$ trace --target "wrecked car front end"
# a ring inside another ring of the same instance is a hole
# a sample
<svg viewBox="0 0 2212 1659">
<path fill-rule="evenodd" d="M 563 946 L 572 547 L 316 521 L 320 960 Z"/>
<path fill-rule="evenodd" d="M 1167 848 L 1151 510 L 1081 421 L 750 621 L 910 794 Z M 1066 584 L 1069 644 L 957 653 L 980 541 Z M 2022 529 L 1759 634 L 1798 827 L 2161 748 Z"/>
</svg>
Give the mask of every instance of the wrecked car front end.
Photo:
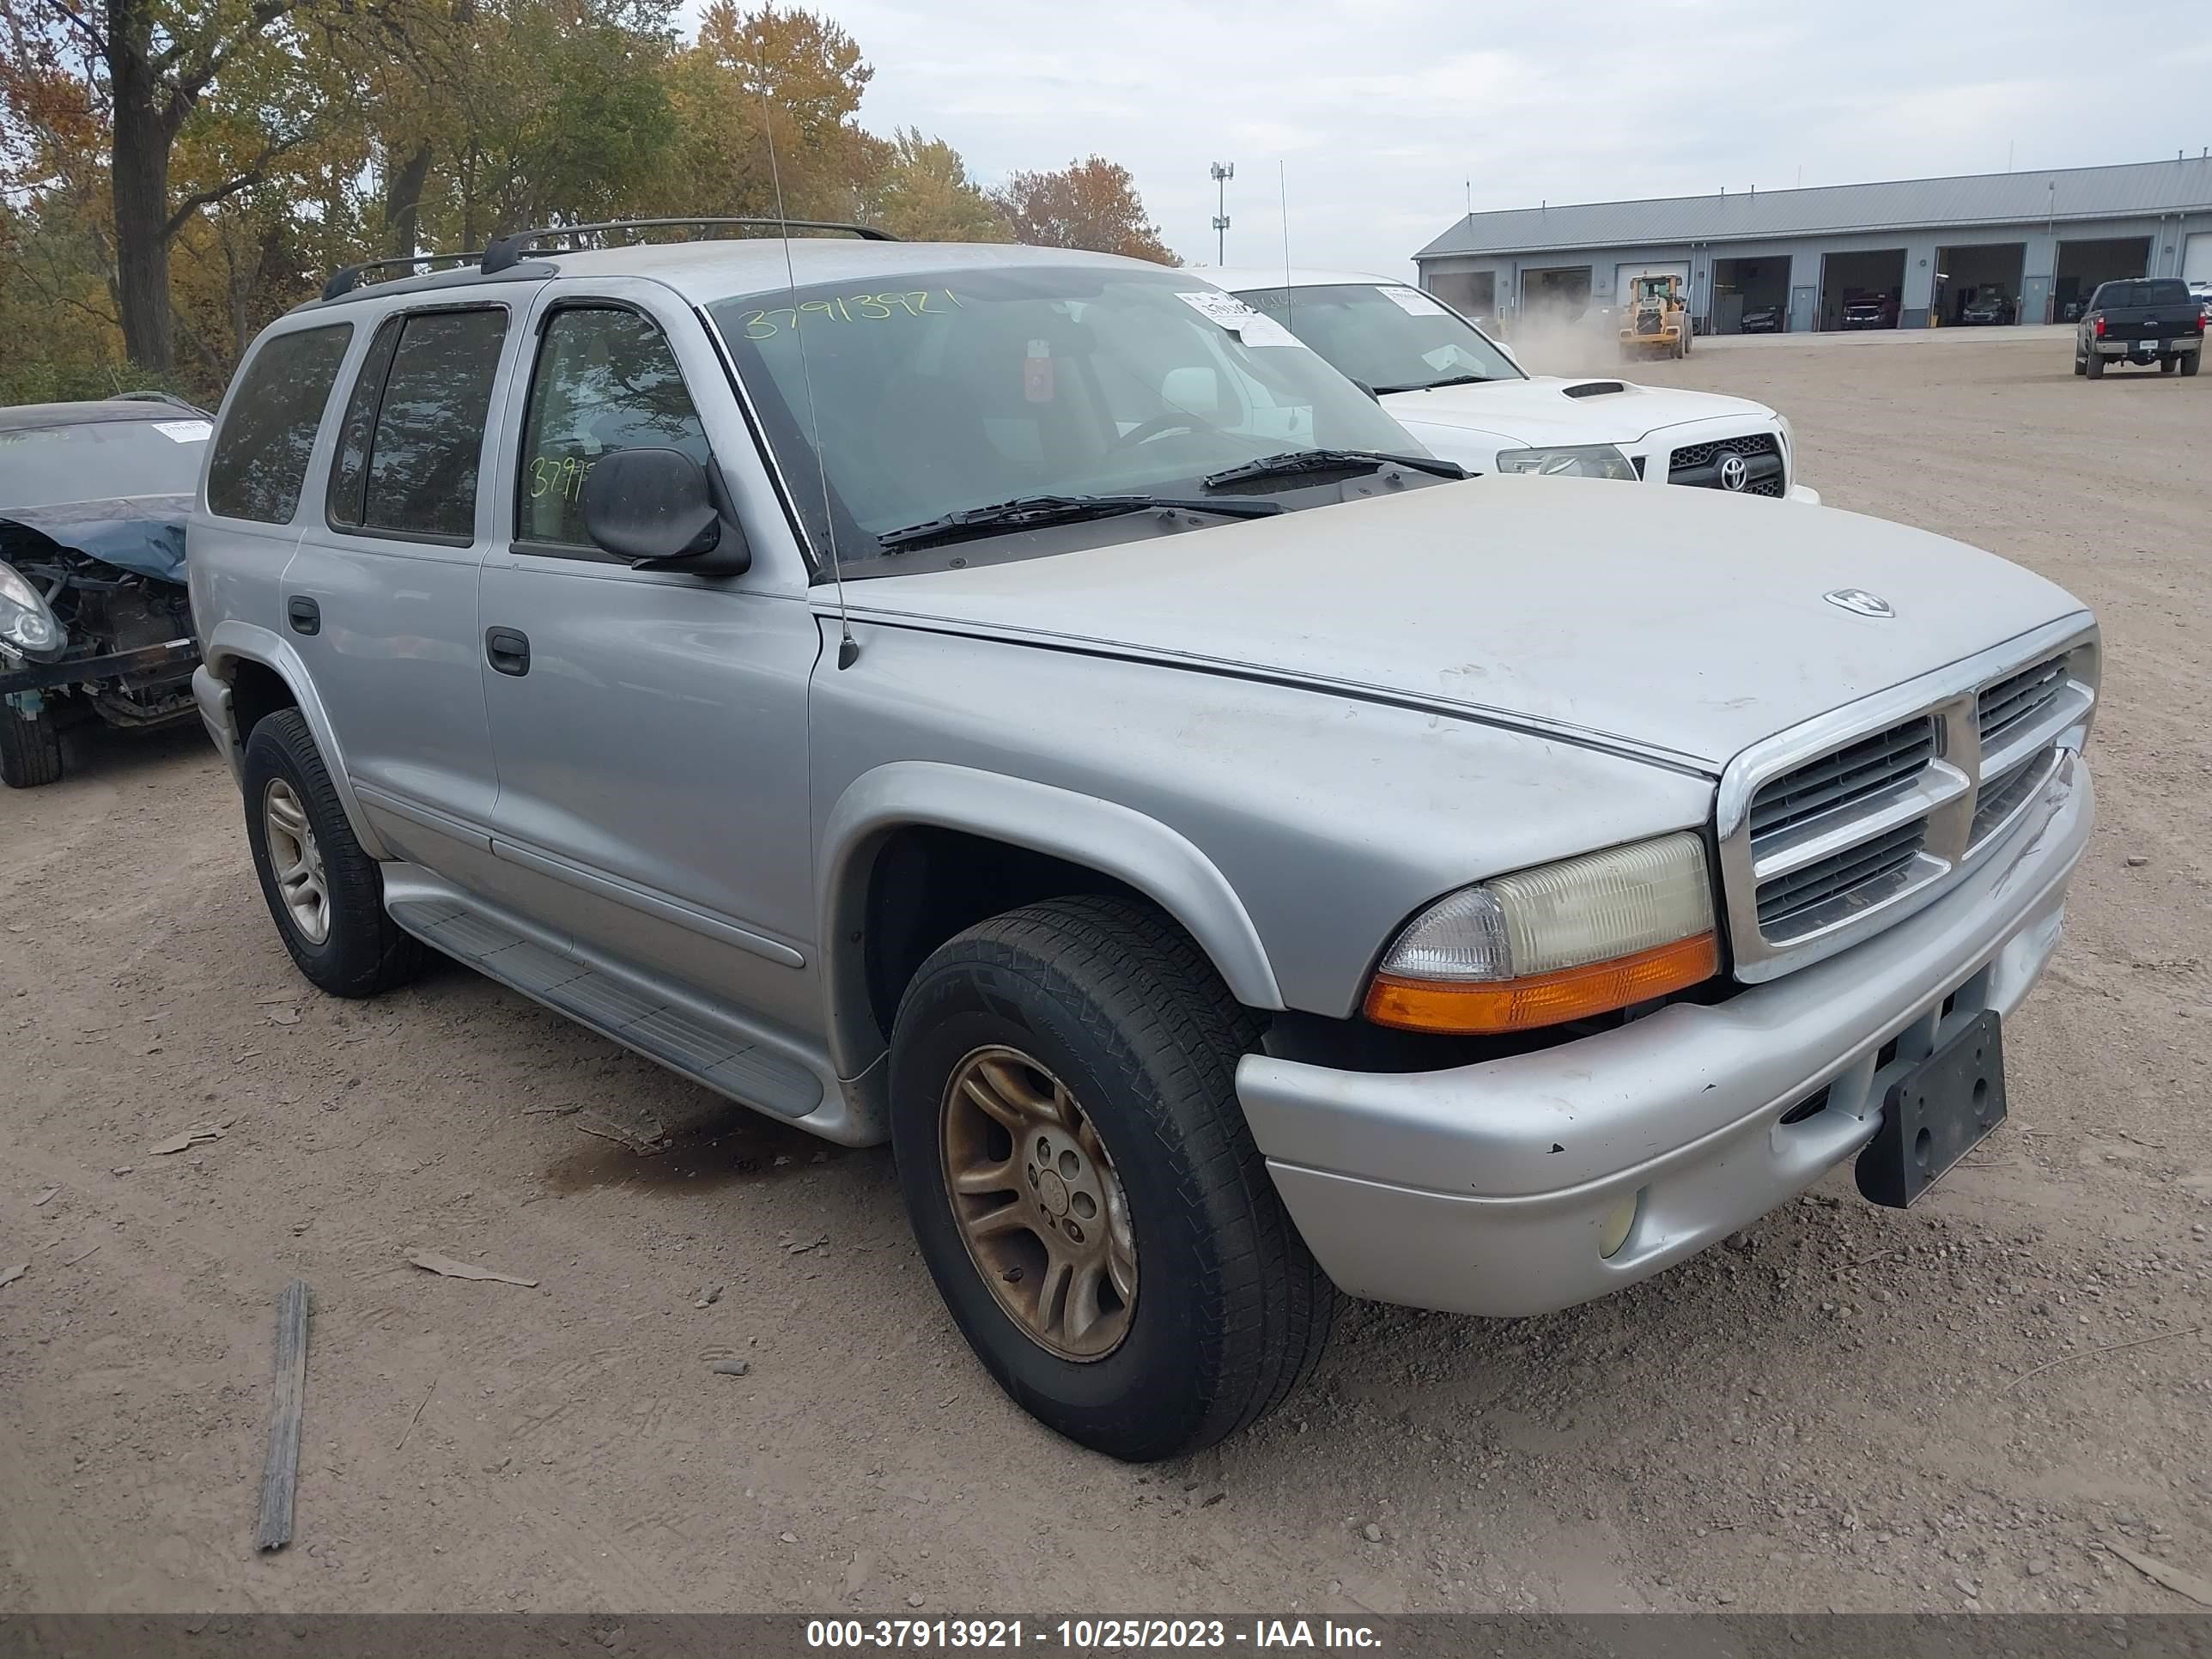
<svg viewBox="0 0 2212 1659">
<path fill-rule="evenodd" d="M 188 495 L 162 495 L 0 511 L 0 700 L 4 700 L 8 785 L 22 787 L 58 776 L 58 732 L 71 720 L 89 716 L 116 728 L 151 728 L 191 716 L 190 677 L 198 659 L 184 579 L 183 521 L 191 504 Z"/>
</svg>

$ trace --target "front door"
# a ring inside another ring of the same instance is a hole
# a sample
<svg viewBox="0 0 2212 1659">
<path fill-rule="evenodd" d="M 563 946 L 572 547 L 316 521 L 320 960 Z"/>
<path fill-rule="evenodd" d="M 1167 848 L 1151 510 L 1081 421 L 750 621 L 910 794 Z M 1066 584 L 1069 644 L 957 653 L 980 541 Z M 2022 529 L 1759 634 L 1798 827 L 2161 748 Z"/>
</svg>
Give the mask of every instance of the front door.
<svg viewBox="0 0 2212 1659">
<path fill-rule="evenodd" d="M 755 572 L 734 577 L 635 569 L 591 546 L 582 527 L 581 487 L 597 459 L 618 447 L 674 447 L 713 466 L 716 447 L 750 443 L 700 324 L 653 283 L 564 283 L 549 289 L 536 320 L 533 372 L 507 411 L 506 526 L 481 571 L 482 690 L 499 781 L 492 830 L 507 901 L 578 942 L 800 1033 L 819 1024 L 811 996 L 812 893 L 805 743 L 807 683 L 821 647 L 804 592 L 778 592 Z M 714 428 L 701 420 L 702 402 L 726 418 Z"/>
</svg>

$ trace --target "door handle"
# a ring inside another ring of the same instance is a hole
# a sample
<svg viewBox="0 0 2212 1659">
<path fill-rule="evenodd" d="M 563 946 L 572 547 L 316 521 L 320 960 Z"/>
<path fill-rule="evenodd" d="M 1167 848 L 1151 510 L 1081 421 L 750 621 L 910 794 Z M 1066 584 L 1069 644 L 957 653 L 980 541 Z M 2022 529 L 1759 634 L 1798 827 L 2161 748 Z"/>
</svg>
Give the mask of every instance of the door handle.
<svg viewBox="0 0 2212 1659">
<path fill-rule="evenodd" d="M 507 628 L 495 627 L 488 629 L 484 636 L 487 659 L 496 672 L 516 677 L 526 675 L 530 665 L 530 645 L 526 635 L 519 630 Z"/>
<path fill-rule="evenodd" d="M 294 631 L 303 635 L 312 636 L 319 634 L 320 623 L 319 605 L 314 599 L 295 595 L 287 601 L 287 613 L 289 623 Z"/>
</svg>

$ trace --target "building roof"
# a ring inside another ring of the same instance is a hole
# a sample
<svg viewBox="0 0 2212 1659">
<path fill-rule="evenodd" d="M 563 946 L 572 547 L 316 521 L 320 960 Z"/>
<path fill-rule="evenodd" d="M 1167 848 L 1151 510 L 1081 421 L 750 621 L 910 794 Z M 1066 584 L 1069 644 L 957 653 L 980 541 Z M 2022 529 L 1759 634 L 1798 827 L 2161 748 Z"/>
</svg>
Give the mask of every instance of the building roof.
<svg viewBox="0 0 2212 1659">
<path fill-rule="evenodd" d="M 1443 255 L 1722 241 L 1929 227 L 2027 224 L 2043 221 L 2129 217 L 2184 211 L 2212 211 L 2212 157 L 2142 163 L 1488 211 L 1468 215 L 1414 256 L 1418 259 Z"/>
</svg>

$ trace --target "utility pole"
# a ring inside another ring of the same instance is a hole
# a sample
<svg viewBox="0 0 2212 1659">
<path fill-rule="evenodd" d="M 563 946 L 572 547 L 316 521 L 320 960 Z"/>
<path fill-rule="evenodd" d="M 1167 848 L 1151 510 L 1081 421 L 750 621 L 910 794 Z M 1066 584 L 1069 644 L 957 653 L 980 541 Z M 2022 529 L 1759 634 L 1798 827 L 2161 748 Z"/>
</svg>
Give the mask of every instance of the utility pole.
<svg viewBox="0 0 2212 1659">
<path fill-rule="evenodd" d="M 1211 176 L 1218 186 L 1218 211 L 1212 221 L 1212 227 L 1218 232 L 1217 264 L 1225 264 L 1225 234 L 1231 222 L 1225 210 L 1225 185 L 1234 175 L 1234 163 L 1214 162 L 1211 166 Z"/>
</svg>

